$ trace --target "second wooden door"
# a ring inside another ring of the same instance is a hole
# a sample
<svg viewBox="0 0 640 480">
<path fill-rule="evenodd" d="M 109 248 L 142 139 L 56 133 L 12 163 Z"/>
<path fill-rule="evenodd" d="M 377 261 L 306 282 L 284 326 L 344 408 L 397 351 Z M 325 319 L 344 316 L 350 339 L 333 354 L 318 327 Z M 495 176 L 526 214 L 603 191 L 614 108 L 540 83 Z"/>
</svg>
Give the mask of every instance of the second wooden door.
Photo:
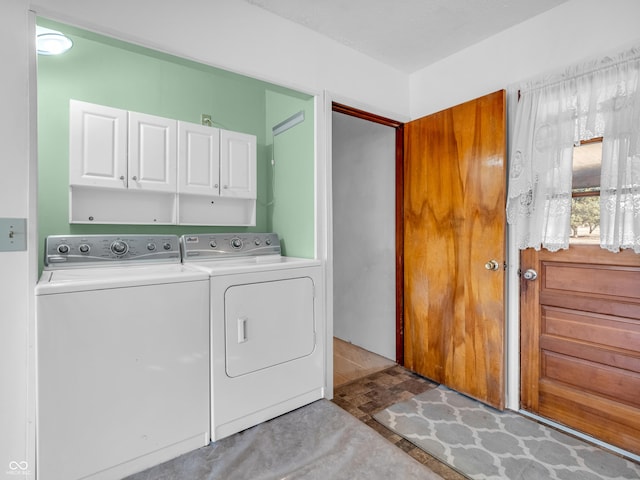
<svg viewBox="0 0 640 480">
<path fill-rule="evenodd" d="M 535 280 L 522 280 L 521 287 L 521 408 L 588 434 L 638 455 L 640 451 L 640 256 L 628 249 L 614 254 L 595 245 L 571 245 L 568 250 L 556 252 L 524 250 L 521 257 L 522 269 L 535 269 L 538 275 Z"/>
<path fill-rule="evenodd" d="M 505 91 L 500 91 L 405 124 L 404 204 L 404 311 L 405 367 L 424 376 L 500 409 L 504 408 L 504 345 L 505 177 L 506 146 L 505 131 Z"/>
</svg>

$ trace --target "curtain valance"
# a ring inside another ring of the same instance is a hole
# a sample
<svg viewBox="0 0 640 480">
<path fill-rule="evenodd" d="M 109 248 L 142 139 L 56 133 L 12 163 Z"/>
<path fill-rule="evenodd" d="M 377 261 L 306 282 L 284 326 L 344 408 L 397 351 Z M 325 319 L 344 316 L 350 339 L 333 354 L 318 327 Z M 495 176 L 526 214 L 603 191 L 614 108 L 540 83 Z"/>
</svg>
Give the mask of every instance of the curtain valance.
<svg viewBox="0 0 640 480">
<path fill-rule="evenodd" d="M 552 251 L 569 248 L 570 229 L 573 147 L 581 141 L 597 137 L 603 137 L 603 152 L 601 178 L 601 205 L 600 242 L 602 247 L 614 252 L 622 248 L 632 248 L 640 254 L 640 48 L 634 48 L 615 57 L 607 57 L 568 68 L 564 72 L 525 83 L 520 87 L 520 99 L 517 105 L 511 147 L 507 209 L 507 220 L 513 227 L 519 249 L 544 247 Z"/>
</svg>

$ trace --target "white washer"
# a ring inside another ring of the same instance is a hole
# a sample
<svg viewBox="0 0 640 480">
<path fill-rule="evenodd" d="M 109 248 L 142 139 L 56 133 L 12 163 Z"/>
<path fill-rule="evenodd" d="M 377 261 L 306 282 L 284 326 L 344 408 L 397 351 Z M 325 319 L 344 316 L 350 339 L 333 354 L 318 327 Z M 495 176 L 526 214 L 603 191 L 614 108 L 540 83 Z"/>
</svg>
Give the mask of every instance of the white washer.
<svg viewBox="0 0 640 480">
<path fill-rule="evenodd" d="M 162 462 L 209 443 L 209 283 L 207 275 L 181 265 L 178 236 L 141 235 L 137 236 L 51 236 L 46 241 L 46 267 L 36 288 L 37 354 L 37 471 L 39 480 L 118 479 Z"/>
<path fill-rule="evenodd" d="M 211 427 L 212 441 L 220 439 L 324 397 L 325 375 L 325 322 L 324 318 L 322 269 L 320 261 L 280 256 L 280 239 L 274 234 L 197 234 L 182 236 L 183 262 L 204 270 L 211 276 L 211 396 L 212 402 Z"/>
</svg>

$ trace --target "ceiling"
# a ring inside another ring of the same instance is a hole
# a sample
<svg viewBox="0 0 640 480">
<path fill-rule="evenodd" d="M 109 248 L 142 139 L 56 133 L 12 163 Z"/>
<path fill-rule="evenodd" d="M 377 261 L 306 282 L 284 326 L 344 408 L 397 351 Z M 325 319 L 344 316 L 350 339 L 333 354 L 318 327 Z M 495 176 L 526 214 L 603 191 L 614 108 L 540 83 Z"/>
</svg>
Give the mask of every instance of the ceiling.
<svg viewBox="0 0 640 480">
<path fill-rule="evenodd" d="M 406 73 L 413 73 L 441 59 L 563 3 L 569 0 L 249 0 L 245 1 L 306 27 Z"/>
</svg>

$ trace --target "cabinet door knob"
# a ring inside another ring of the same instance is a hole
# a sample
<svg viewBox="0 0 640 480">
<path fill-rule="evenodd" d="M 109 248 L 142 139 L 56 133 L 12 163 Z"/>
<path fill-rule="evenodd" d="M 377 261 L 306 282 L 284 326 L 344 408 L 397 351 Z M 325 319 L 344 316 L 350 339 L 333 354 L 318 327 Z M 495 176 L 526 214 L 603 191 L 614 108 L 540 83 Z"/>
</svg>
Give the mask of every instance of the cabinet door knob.
<svg viewBox="0 0 640 480">
<path fill-rule="evenodd" d="M 138 181 L 137 175 L 136 177 L 135 174 L 132 178 L 133 181 Z"/>
</svg>

